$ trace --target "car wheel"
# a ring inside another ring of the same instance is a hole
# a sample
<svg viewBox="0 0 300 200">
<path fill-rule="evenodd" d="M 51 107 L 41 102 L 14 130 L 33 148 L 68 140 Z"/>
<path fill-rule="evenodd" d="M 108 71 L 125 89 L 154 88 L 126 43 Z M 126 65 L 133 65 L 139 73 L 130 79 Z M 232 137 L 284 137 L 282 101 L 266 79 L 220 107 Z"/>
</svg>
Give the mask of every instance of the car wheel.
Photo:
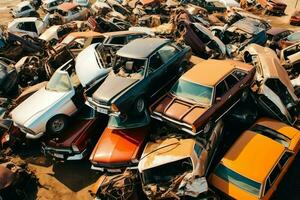
<svg viewBox="0 0 300 200">
<path fill-rule="evenodd" d="M 135 103 L 135 108 L 138 113 L 140 113 L 144 112 L 145 108 L 145 102 L 143 98 L 141 97 L 137 99 Z"/>
<path fill-rule="evenodd" d="M 54 117 L 48 122 L 47 130 L 48 129 L 51 134 L 57 134 L 61 133 L 66 129 L 67 125 L 67 117 L 63 115 L 58 115 Z"/>
</svg>

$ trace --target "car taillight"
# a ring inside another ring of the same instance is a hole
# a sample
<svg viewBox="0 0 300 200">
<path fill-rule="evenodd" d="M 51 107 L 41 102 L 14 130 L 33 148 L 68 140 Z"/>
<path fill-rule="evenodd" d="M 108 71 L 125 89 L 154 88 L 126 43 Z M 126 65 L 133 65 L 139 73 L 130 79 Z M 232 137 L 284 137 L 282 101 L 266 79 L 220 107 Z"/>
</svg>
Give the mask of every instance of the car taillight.
<svg viewBox="0 0 300 200">
<path fill-rule="evenodd" d="M 79 148 L 75 145 L 73 143 L 72 148 L 72 150 L 75 152 L 80 152 Z"/>
</svg>

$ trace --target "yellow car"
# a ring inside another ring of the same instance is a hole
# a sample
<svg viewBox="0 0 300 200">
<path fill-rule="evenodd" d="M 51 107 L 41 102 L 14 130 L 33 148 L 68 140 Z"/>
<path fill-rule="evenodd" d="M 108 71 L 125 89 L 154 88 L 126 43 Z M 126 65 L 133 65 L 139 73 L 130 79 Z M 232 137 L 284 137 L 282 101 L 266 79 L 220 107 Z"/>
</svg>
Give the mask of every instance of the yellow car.
<svg viewBox="0 0 300 200">
<path fill-rule="evenodd" d="M 210 176 L 209 181 L 212 186 L 223 193 L 226 196 L 235 199 L 241 200 L 264 199 L 270 199 L 295 157 L 299 150 L 300 131 L 290 126 L 272 119 L 262 118 L 257 121 L 250 129 L 242 133 L 239 138 L 222 159 Z"/>
</svg>

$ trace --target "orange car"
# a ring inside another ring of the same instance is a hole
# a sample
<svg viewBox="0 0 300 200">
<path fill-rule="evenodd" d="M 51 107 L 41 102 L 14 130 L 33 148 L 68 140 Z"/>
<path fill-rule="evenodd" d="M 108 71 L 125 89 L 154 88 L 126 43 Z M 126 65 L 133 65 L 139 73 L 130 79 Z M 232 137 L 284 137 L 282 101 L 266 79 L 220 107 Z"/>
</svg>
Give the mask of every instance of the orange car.
<svg viewBox="0 0 300 200">
<path fill-rule="evenodd" d="M 290 126 L 278 121 L 272 119 L 262 118 L 257 121 L 251 128 L 243 133 L 222 159 L 210 176 L 209 181 L 211 185 L 219 190 L 228 197 L 235 199 L 245 199 L 249 200 L 256 199 L 269 199 L 275 191 L 294 159 L 299 150 L 300 131 Z"/>
</svg>

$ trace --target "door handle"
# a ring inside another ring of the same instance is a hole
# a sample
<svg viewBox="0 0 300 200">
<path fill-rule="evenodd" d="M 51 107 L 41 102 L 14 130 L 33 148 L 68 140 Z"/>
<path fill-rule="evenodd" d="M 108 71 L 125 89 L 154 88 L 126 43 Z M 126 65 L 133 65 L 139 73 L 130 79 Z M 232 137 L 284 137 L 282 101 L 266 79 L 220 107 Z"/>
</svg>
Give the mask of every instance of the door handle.
<svg viewBox="0 0 300 200">
<path fill-rule="evenodd" d="M 242 84 L 238 87 L 242 88 L 244 85 L 245 84 Z"/>
</svg>

